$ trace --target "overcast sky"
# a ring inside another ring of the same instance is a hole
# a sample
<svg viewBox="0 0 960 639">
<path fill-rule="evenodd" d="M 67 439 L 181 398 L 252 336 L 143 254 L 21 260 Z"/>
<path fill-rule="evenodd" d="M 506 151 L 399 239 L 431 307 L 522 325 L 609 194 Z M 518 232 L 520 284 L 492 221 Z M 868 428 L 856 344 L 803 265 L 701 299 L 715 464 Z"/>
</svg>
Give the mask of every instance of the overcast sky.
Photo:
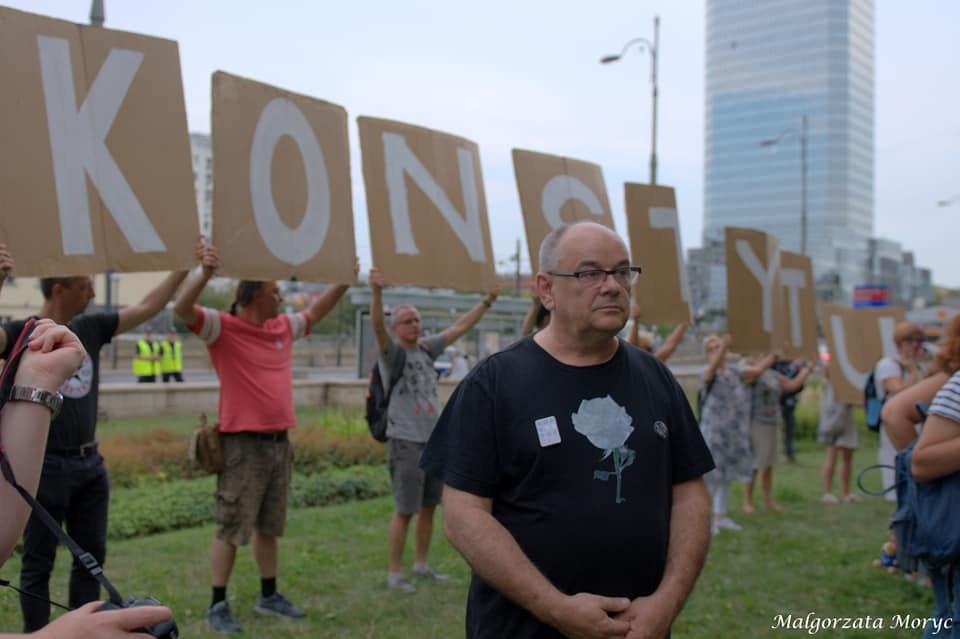
<svg viewBox="0 0 960 639">
<path fill-rule="evenodd" d="M 436 0 L 322 2 L 315 0 L 162 0 L 106 0 L 106 27 L 174 39 L 179 42 L 189 129 L 198 132 L 210 131 L 210 75 L 218 69 L 345 106 L 351 119 L 352 171 L 357 247 L 365 270 L 370 266 L 370 247 L 355 118 L 364 115 L 398 120 L 467 137 L 479 145 L 495 255 L 501 271 L 524 233 L 509 150 L 516 147 L 582 159 L 602 165 L 617 227 L 624 235 L 623 182 L 648 182 L 651 118 L 650 57 L 634 49 L 617 64 L 601 66 L 597 60 L 635 37 L 653 38 L 653 14 L 661 16 L 659 82 L 658 183 L 675 186 L 685 248 L 701 243 L 703 190 L 704 44 L 705 3 L 701 0 L 642 1 L 582 0 L 453 2 Z M 898 240 L 916 253 L 918 264 L 932 268 L 937 283 L 960 288 L 960 270 L 954 262 L 960 241 L 960 38 L 956 37 L 960 6 L 955 0 L 876 0 L 876 73 L 875 234 Z M 16 0 L 7 6 L 77 22 L 88 21 L 90 0 Z M 939 208 L 936 202 L 953 198 L 953 205 Z M 524 242 L 522 263 L 529 265 Z"/>
</svg>

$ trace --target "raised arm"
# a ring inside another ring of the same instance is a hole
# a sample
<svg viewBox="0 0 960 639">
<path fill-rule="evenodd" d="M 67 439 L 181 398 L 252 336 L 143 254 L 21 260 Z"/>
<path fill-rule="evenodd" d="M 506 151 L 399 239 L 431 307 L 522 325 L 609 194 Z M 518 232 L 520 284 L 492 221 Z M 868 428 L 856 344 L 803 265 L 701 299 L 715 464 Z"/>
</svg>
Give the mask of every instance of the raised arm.
<svg viewBox="0 0 960 639">
<path fill-rule="evenodd" d="M 744 381 L 748 384 L 752 384 L 768 369 L 772 366 L 775 361 L 775 356 L 772 352 L 761 357 L 752 364 L 748 366 L 744 373 Z"/>
<path fill-rule="evenodd" d="M 4 243 L 0 243 L 0 290 L 2 290 L 3 285 L 15 266 L 14 260 L 8 251 L 6 246 Z M 2 350 L 4 345 L 0 345 L 0 350 Z"/>
<path fill-rule="evenodd" d="M 778 372 L 777 377 L 782 393 L 787 394 L 796 392 L 800 390 L 809 376 L 813 368 L 812 363 L 804 362 L 800 367 L 796 376 L 790 378 Z"/>
<path fill-rule="evenodd" d="M 460 317 L 456 322 L 441 332 L 445 341 L 445 345 L 452 344 L 477 324 L 487 310 L 492 306 L 499 294 L 499 290 L 486 294 L 482 301 L 473 308 Z"/>
<path fill-rule="evenodd" d="M 656 351 L 655 356 L 662 362 L 666 362 L 679 345 L 684 335 L 687 328 L 687 323 L 681 323 L 670 333 L 664 341 L 663 345 Z"/>
<path fill-rule="evenodd" d="M 308 309 L 309 320 L 312 325 L 324 317 L 334 308 L 345 292 L 349 289 L 349 285 L 345 284 L 339 284 L 328 289 L 314 300 Z M 356 278 L 359 272 L 359 258 L 355 257 L 354 272 L 354 278 Z"/>
<path fill-rule="evenodd" d="M 629 609 L 614 618 L 631 621 L 631 628 L 625 639 L 647 637 L 664 637 L 686 601 L 704 564 L 710 541 L 710 502 L 706 486 L 702 478 L 674 485 L 668 547 L 663 577 L 657 589 L 651 596 L 635 598 Z"/>
<path fill-rule="evenodd" d="M 489 585 L 543 622 L 557 629 L 566 636 L 584 638 L 623 637 L 629 628 L 628 621 L 611 619 L 608 614 L 623 612 L 630 604 L 629 599 L 606 597 L 585 593 L 567 595 L 558 590 L 534 565 L 524 553 L 510 533 L 492 516 L 492 500 L 474 495 L 445 485 L 443 492 L 443 512 L 444 530 L 450 542 L 463 556 L 477 574 Z"/>
<path fill-rule="evenodd" d="M 719 346 L 708 354 L 707 366 L 704 375 L 704 381 L 707 385 L 712 382 L 723 361 L 730 342 L 730 336 L 726 334 L 723 338 L 719 339 Z"/>
<path fill-rule="evenodd" d="M 881 415 L 882 427 L 896 450 L 900 451 L 918 437 L 914 425 L 923 421 L 916 409 L 917 402 L 931 403 L 937 392 L 948 379 L 948 375 L 943 372 L 939 372 L 915 384 L 905 388 L 887 399 L 883 406 Z"/>
<path fill-rule="evenodd" d="M 378 348 L 381 353 L 386 353 L 392 341 L 386 326 L 383 309 L 382 296 L 382 291 L 384 283 L 384 278 L 380 269 L 374 266 L 370 269 L 369 276 L 369 283 L 371 287 L 371 305 L 370 309 L 371 323 Z"/>
<path fill-rule="evenodd" d="M 200 272 L 189 280 L 180 292 L 174 304 L 174 313 L 188 325 L 195 325 L 198 319 L 195 307 L 198 298 L 208 282 L 215 274 L 219 266 L 219 260 L 216 248 L 212 245 L 201 245 L 197 251 L 201 266 Z"/>
</svg>

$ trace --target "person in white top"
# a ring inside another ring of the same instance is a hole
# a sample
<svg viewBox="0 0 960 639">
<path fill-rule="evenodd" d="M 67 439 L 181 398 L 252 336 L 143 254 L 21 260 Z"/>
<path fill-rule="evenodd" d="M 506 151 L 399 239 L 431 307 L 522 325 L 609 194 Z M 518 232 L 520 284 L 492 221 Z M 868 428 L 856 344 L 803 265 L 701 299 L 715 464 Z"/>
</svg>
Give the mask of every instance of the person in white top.
<svg viewBox="0 0 960 639">
<path fill-rule="evenodd" d="M 922 373 L 918 367 L 917 360 L 921 350 L 924 334 L 922 329 L 916 322 L 904 321 L 897 324 L 894 333 L 894 340 L 896 348 L 896 357 L 883 357 L 876 365 L 874 372 L 877 388 L 877 396 L 882 401 L 917 383 L 922 377 Z M 894 475 L 892 468 L 895 460 L 896 452 L 908 444 L 910 440 L 900 441 L 895 433 L 893 441 L 889 429 L 881 424 L 878 462 L 891 467 L 883 469 L 883 486 L 893 485 Z M 888 500 L 895 500 L 892 490 L 887 496 Z"/>
</svg>

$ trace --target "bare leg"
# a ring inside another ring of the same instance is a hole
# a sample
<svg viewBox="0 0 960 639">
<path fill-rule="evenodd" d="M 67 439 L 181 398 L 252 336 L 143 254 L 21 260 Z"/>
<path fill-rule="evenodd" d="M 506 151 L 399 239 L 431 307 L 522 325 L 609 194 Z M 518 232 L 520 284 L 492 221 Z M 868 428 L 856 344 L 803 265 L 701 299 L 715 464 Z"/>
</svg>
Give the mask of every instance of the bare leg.
<svg viewBox="0 0 960 639">
<path fill-rule="evenodd" d="M 751 480 L 744 484 L 744 498 L 743 511 L 748 514 L 752 513 L 756 510 L 753 504 L 753 494 L 754 484 L 756 480 L 757 470 L 753 470 Z"/>
<path fill-rule="evenodd" d="M 277 576 L 278 562 L 278 543 L 276 537 L 258 532 L 255 532 L 253 540 L 253 551 L 254 557 L 259 569 L 261 578 L 266 579 L 274 578 Z"/>
<path fill-rule="evenodd" d="M 824 489 L 824 493 L 828 494 L 832 493 L 832 486 L 837 454 L 837 448 L 834 446 L 827 446 L 826 459 L 822 472 L 822 476 Z M 842 478 L 842 470 L 841 472 L 841 480 Z"/>
<path fill-rule="evenodd" d="M 402 572 L 402 560 L 409 524 L 412 516 L 394 512 L 389 525 L 388 544 L 388 560 L 389 564 L 388 568 L 389 572 L 394 573 Z"/>
<path fill-rule="evenodd" d="M 211 549 L 212 579 L 212 587 L 226 587 L 230 577 L 234 563 L 236 554 L 236 547 L 219 539 L 214 538 Z"/>
<path fill-rule="evenodd" d="M 423 506 L 418 514 L 415 526 L 415 562 L 421 564 L 427 564 L 428 558 L 429 547 L 432 535 L 434 523 L 435 506 Z"/>
<path fill-rule="evenodd" d="M 842 496 L 845 497 L 849 495 L 850 487 L 850 482 L 852 470 L 852 465 L 853 449 L 845 448 L 841 448 L 841 456 L 840 479 Z"/>
<path fill-rule="evenodd" d="M 784 510 L 773 501 L 772 488 L 772 465 L 761 469 L 761 488 L 764 504 L 767 509 L 774 512 L 781 512 Z"/>
</svg>

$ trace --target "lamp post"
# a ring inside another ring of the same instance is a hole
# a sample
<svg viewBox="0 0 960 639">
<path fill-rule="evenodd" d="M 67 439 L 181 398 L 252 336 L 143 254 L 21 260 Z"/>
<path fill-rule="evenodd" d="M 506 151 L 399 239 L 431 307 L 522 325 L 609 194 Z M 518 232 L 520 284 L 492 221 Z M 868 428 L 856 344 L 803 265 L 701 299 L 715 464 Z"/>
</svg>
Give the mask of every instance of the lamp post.
<svg viewBox="0 0 960 639">
<path fill-rule="evenodd" d="M 801 161 L 801 254 L 807 256 L 807 154 L 808 122 L 807 115 L 803 113 L 801 121 L 801 128 L 799 134 Z M 760 145 L 766 147 L 774 146 L 778 144 L 788 136 L 797 134 L 796 129 L 787 129 L 776 138 L 761 140 Z"/>
<path fill-rule="evenodd" d="M 659 16 L 654 16 L 654 40 L 652 44 L 647 38 L 636 38 L 626 43 L 619 55 L 608 55 L 601 58 L 600 63 L 607 64 L 620 60 L 630 47 L 637 43 L 639 49 L 649 51 L 651 58 L 652 106 L 652 125 L 650 167 L 650 184 L 656 184 L 657 166 L 656 144 L 657 140 L 657 116 L 658 82 L 657 76 L 659 43 Z"/>
<path fill-rule="evenodd" d="M 937 201 L 937 207 L 947 207 L 951 206 L 955 202 L 960 202 L 960 193 L 949 198 Z"/>
</svg>

